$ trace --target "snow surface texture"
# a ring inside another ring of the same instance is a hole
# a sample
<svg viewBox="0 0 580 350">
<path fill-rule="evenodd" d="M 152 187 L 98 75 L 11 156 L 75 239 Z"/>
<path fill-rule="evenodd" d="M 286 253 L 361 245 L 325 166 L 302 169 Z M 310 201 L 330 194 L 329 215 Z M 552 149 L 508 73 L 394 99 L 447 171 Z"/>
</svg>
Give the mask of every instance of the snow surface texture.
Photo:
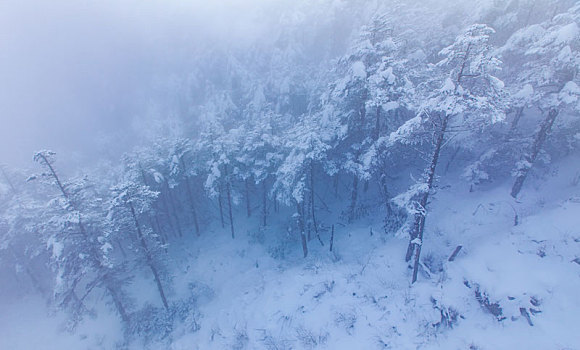
<svg viewBox="0 0 580 350">
<path fill-rule="evenodd" d="M 181 250 L 180 259 L 172 265 L 182 269 L 174 272 L 176 286 L 173 297 L 196 294 L 199 311 L 199 329 L 193 333 L 187 325 L 175 330 L 168 338 L 147 343 L 134 341 L 127 347 L 134 349 L 496 349 L 580 349 L 580 338 L 574 331 L 580 308 L 578 293 L 580 288 L 580 187 L 576 181 L 578 158 L 570 158 L 554 168 L 559 170 L 546 179 L 531 181 L 524 197 L 518 203 L 509 197 L 509 183 L 483 191 L 470 193 L 453 176 L 448 176 L 431 204 L 424 244 L 423 267 L 418 283 L 409 286 L 410 271 L 402 257 L 407 241 L 382 233 L 380 219 L 370 218 L 351 227 L 336 226 L 334 253 L 312 240 L 310 257 L 302 259 L 298 244 L 292 241 L 286 246 L 268 246 L 268 231 L 260 231 L 249 220 L 235 241 L 219 228 L 173 249 Z M 26 298 L 21 304 L 2 305 L 0 321 L 0 349 L 112 349 L 123 339 L 116 316 L 102 309 L 96 318 L 84 321 L 74 334 L 60 331 L 61 316 L 39 317 L 43 302 Z M 463 247 L 452 261 L 447 260 L 458 245 Z M 516 212 L 519 225 L 513 226 Z M 323 240 L 328 241 L 329 233 L 324 233 Z"/>
</svg>

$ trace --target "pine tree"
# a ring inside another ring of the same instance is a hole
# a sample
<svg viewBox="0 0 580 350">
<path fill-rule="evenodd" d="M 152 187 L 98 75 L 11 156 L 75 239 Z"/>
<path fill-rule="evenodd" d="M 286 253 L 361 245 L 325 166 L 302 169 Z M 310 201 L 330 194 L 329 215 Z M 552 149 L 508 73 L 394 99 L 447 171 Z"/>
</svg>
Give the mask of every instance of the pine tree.
<svg viewBox="0 0 580 350">
<path fill-rule="evenodd" d="M 88 311 L 83 301 L 95 287 L 101 286 L 107 291 L 113 302 L 119 315 L 126 326 L 130 323 L 129 313 L 125 304 L 129 302 L 122 288 L 123 283 L 120 277 L 123 266 L 108 258 L 112 246 L 109 235 L 103 226 L 104 212 L 101 206 L 103 200 L 95 193 L 88 193 L 89 188 L 86 177 L 76 181 L 64 182 L 58 175 L 54 166 L 56 152 L 44 150 L 36 153 L 33 159 L 43 167 L 45 172 L 32 178 L 40 178 L 58 190 L 49 203 L 37 228 L 43 232 L 45 242 L 52 250 L 52 259 L 56 272 L 56 279 L 54 295 L 58 305 L 71 311 L 73 326 L 78 322 L 84 313 Z M 80 288 L 85 289 L 79 297 Z"/>
<path fill-rule="evenodd" d="M 418 115 L 408 121 L 389 137 L 391 142 L 415 143 L 425 142 L 421 138 L 431 133 L 433 150 L 421 182 L 414 186 L 406 193 L 397 198 L 398 203 L 409 209 L 413 221 L 409 229 L 410 240 L 405 259 L 409 261 L 414 258 L 412 284 L 417 280 L 419 264 L 429 197 L 434 188 L 436 170 L 445 141 L 445 137 L 451 133 L 456 134 L 456 142 L 467 144 L 470 140 L 461 136 L 481 130 L 493 123 L 503 120 L 506 107 L 506 100 L 503 83 L 491 74 L 498 66 L 500 62 L 493 54 L 489 41 L 490 35 L 495 32 L 486 25 L 477 24 L 468 28 L 462 35 L 458 36 L 453 44 L 440 51 L 445 58 L 439 62 L 433 71 L 433 78 L 420 85 L 418 92 L 424 102 Z"/>
<path fill-rule="evenodd" d="M 169 309 L 166 293 L 163 283 L 163 278 L 168 279 L 168 275 L 162 275 L 164 268 L 162 263 L 164 254 L 163 249 L 151 228 L 143 226 L 140 220 L 151 208 L 152 204 L 157 197 L 159 193 L 151 191 L 148 187 L 129 181 L 117 185 L 112 188 L 113 198 L 110 203 L 108 218 L 109 216 L 113 230 L 119 234 L 128 230 L 132 231 L 135 235 L 133 239 L 139 248 L 140 254 L 146 265 L 151 271 L 153 275 L 159 295 L 165 309 Z"/>
<path fill-rule="evenodd" d="M 580 13 L 580 5 L 575 5 L 565 12 L 555 16 L 550 20 L 523 28 L 512 35 L 502 50 L 513 68 L 511 72 L 513 84 L 519 91 L 518 96 L 526 104 L 541 112 L 544 117 L 528 150 L 516 165 L 515 173 L 515 179 L 510 195 L 515 198 L 518 196 L 531 169 L 537 160 L 554 123 L 559 115 L 567 116 L 580 110 L 579 103 L 580 89 L 577 74 L 580 67 L 580 56 L 578 52 L 580 45 L 579 33 Z M 565 127 L 572 129 L 576 124 L 571 117 L 563 121 Z"/>
</svg>

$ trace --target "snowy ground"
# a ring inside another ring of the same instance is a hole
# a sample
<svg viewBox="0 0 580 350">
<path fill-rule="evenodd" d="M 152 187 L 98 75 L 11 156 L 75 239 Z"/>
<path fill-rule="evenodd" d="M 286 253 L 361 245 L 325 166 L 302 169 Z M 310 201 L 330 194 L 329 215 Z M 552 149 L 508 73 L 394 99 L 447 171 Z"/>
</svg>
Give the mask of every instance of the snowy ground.
<svg viewBox="0 0 580 350">
<path fill-rule="evenodd" d="M 580 184 L 573 181 L 578 174 L 579 159 L 568 159 L 558 172 L 541 179 L 530 179 L 520 203 L 508 196 L 510 183 L 470 193 L 461 182 L 443 178 L 428 215 L 423 254 L 425 266 L 417 284 L 410 286 L 410 271 L 403 260 L 406 240 L 382 234 L 380 217 L 349 228 L 337 225 L 334 253 L 328 251 L 329 233 L 323 233 L 324 248 L 315 239 L 310 242 L 310 256 L 303 260 L 298 242 L 290 242 L 283 246 L 266 231 L 259 235 L 253 224 L 239 224 L 236 240 L 232 241 L 226 230 L 219 229 L 171 248 L 181 250 L 181 260 L 174 263 L 181 269 L 174 272 L 176 286 L 170 298 L 177 299 L 192 292 L 197 294 L 200 330 L 191 334 L 188 324 L 176 329 L 170 339 L 147 346 L 135 341 L 130 348 L 173 349 L 572 349 L 580 349 L 580 338 L 575 332 L 580 311 L 580 263 L 580 231 Z M 0 307 L 0 349 L 110 349 L 120 336 L 114 316 L 101 315 L 81 325 L 76 334 L 58 333 L 60 317 L 37 317 L 44 306 L 42 302 L 28 298 L 21 304 Z M 464 246 L 453 262 L 446 261 L 457 245 Z M 517 211 L 519 224 L 514 227 L 514 216 Z"/>
</svg>

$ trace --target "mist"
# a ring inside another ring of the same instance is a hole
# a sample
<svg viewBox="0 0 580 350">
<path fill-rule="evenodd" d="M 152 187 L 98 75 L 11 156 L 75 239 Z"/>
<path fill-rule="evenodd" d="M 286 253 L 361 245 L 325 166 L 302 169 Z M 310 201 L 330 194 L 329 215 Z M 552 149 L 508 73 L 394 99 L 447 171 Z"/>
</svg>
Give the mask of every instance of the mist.
<svg viewBox="0 0 580 350">
<path fill-rule="evenodd" d="M 317 3 L 283 0 L 278 1 L 258 0 L 180 1 L 176 0 L 139 2 L 135 0 L 73 2 L 62 0 L 48 2 L 8 0 L 0 3 L 0 120 L 3 126 L 0 130 L 0 162 L 15 166 L 28 166 L 34 151 L 47 148 L 57 150 L 67 167 L 77 168 L 98 158 L 118 159 L 120 155 L 151 136 L 150 124 L 173 118 L 180 123 L 188 123 L 200 116 L 183 112 L 183 99 L 191 99 L 191 75 L 204 70 L 203 65 L 212 60 L 249 49 L 268 52 L 281 43 L 289 47 L 295 43 L 307 50 L 306 57 L 315 64 L 338 57 L 347 47 L 353 29 L 380 8 L 388 8 L 390 4 L 378 2 L 365 6 L 356 6 L 356 2 L 324 1 Z M 461 2 L 430 1 L 428 7 L 433 11 L 449 12 L 448 16 L 461 14 L 466 5 Z M 300 70 L 303 63 L 297 63 L 295 69 Z M 204 78 L 213 79 L 211 73 Z"/>
<path fill-rule="evenodd" d="M 580 249 L 580 3 L 570 0 L 249 0 L 134 0 L 74 1 L 0 0 L 0 349 L 338 349 L 580 349 L 580 339 L 573 330 L 580 307 Z"/>
<path fill-rule="evenodd" d="M 0 3 L 0 130 L 0 162 L 18 166 L 29 164 L 34 150 L 47 148 L 56 149 L 66 160 L 83 163 L 100 156 L 116 158 L 139 140 L 141 136 L 133 126 L 147 120 L 147 114 L 152 103 L 166 106 L 166 93 L 158 90 L 169 80 L 187 76 L 195 67 L 195 55 L 211 46 L 211 50 L 255 44 L 257 40 L 275 26 L 263 19 L 270 18 L 275 23 L 290 2 L 246 1 L 227 0 L 214 2 L 194 1 L 91 1 L 73 2 L 60 0 L 48 2 L 8 0 Z M 263 16 L 269 10 L 271 15 Z"/>
</svg>

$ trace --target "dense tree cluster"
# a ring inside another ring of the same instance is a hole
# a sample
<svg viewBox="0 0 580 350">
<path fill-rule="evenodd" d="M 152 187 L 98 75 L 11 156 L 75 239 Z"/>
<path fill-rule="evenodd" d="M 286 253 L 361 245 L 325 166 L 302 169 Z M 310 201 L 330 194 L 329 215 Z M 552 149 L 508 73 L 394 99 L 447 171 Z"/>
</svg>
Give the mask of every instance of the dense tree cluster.
<svg viewBox="0 0 580 350">
<path fill-rule="evenodd" d="M 417 281 L 429 202 L 437 188 L 438 178 L 452 168 L 464 173 L 467 192 L 493 181 L 513 181 L 512 196 L 517 199 L 525 190 L 525 180 L 540 163 L 578 149 L 579 135 L 580 6 L 568 1 L 503 1 L 476 5 L 477 11 L 452 15 L 448 10 L 437 12 L 425 5 L 397 3 L 377 10 L 356 32 L 347 51 L 333 58 L 335 47 L 322 48 L 327 53 L 316 59 L 308 56 L 312 46 L 320 44 L 316 38 L 298 40 L 304 28 L 290 25 L 268 49 L 209 54 L 181 92 L 188 106 L 180 117 L 185 121 L 175 135 L 159 135 L 155 141 L 124 155 L 122 165 L 96 168 L 79 177 L 65 178 L 60 174 L 54 151 L 40 151 L 35 156 L 37 175 L 2 167 L 0 214 L 0 258 L 4 267 L 11 269 L 22 287 L 46 296 L 56 308 L 68 310 L 72 326 L 92 310 L 87 302 L 98 289 L 113 306 L 129 333 L 144 330 L 143 319 L 152 314 L 169 329 L 174 320 L 192 318 L 196 311 L 190 300 L 171 300 L 172 277 L 167 265 L 172 261 L 168 247 L 188 236 L 206 236 L 210 227 L 224 228 L 233 239 L 238 239 L 237 220 L 254 220 L 266 231 L 272 222 L 284 221 L 304 257 L 308 257 L 311 244 L 326 245 L 330 236 L 329 227 L 336 222 L 351 223 L 366 215 L 384 215 L 386 234 L 402 234 L 409 238 L 408 250 L 400 255 L 412 264 L 411 282 Z M 158 306 L 137 306 L 131 295 L 136 271 L 151 275 L 159 300 Z"/>
</svg>

